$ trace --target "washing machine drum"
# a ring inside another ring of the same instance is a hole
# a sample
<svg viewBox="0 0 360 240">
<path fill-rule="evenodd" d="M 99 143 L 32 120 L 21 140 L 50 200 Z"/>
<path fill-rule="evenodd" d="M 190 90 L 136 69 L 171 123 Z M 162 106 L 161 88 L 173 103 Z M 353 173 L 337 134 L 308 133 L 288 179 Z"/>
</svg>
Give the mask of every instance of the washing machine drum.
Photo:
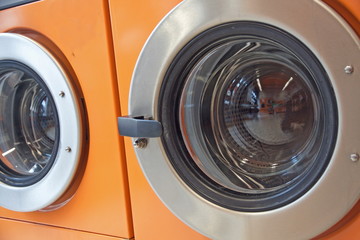
<svg viewBox="0 0 360 240">
<path fill-rule="evenodd" d="M 0 147 L 2 150 L 2 164 L 1 181 L 16 186 L 22 186 L 31 185 L 44 175 L 50 168 L 54 161 L 59 143 L 59 123 L 54 101 L 48 89 L 38 75 L 26 66 L 17 62 L 4 60 L 0 62 L 0 95 L 2 99 L 0 108 L 2 111 L 1 116 L 0 133 Z"/>
<path fill-rule="evenodd" d="M 295 1 L 277 0 L 267 1 L 225 0 L 189 0 L 183 2 L 162 21 L 150 37 L 140 56 L 133 77 L 130 100 L 130 117 L 119 119 L 120 134 L 134 137 L 137 156 L 144 172 L 159 197 L 175 214 L 190 226 L 213 239 L 309 239 L 327 230 L 347 214 L 358 200 L 360 192 L 360 167 L 359 163 L 360 129 L 360 113 L 356 108 L 360 64 L 359 38 L 352 29 L 333 9 L 319 1 Z"/>
<path fill-rule="evenodd" d="M 70 195 L 67 191 L 79 168 L 82 149 L 83 135 L 82 110 L 70 80 L 58 62 L 39 44 L 24 36 L 10 33 L 1 33 L 0 38 L 0 205 L 6 208 L 17 211 L 33 211 L 43 209 L 53 209 L 63 205 L 69 199 Z"/>
</svg>

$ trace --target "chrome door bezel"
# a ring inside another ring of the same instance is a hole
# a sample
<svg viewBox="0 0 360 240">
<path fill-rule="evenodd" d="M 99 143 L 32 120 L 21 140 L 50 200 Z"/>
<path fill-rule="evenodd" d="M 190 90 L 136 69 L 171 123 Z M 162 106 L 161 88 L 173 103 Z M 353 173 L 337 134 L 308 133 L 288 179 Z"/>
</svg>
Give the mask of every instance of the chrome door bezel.
<svg viewBox="0 0 360 240">
<path fill-rule="evenodd" d="M 74 179 L 80 163 L 82 150 L 84 142 L 83 135 L 84 127 L 82 122 L 83 116 L 76 94 L 76 92 L 64 70 L 56 59 L 51 53 L 38 43 L 28 37 L 14 33 L 0 33 L 0 60 L 6 60 L 20 62 L 35 71 L 46 85 L 53 98 L 58 114 L 60 128 L 59 141 L 59 145 L 53 165 L 47 174 L 39 181 L 32 185 L 23 187 L 11 186 L 3 182 L 0 183 L 0 206 L 15 211 L 24 212 L 35 211 L 51 207 L 50 209 L 61 206 L 69 200 L 64 198 L 59 204 L 57 201 L 64 196 Z M 52 205 L 56 202 L 56 206 Z"/>
<path fill-rule="evenodd" d="M 297 1 L 277 0 L 267 1 L 257 0 L 249 1 L 227 0 L 186 0 L 165 17 L 149 38 L 138 60 L 133 76 L 129 101 L 129 114 L 135 116 L 150 116 L 157 120 L 158 112 L 158 101 L 161 85 L 167 70 L 177 53 L 195 36 L 210 28 L 224 23 L 236 21 L 254 21 L 273 25 L 286 31 L 302 41 L 316 55 L 331 79 L 338 103 L 339 115 L 339 125 L 338 138 L 333 156 L 327 169 L 315 186 L 299 199 L 283 207 L 270 211 L 253 213 L 232 211 L 215 205 L 203 199 L 187 186 L 176 173 L 168 160 L 160 139 L 156 138 L 148 139 L 147 147 L 134 149 L 140 164 L 148 180 L 159 197 L 170 210 L 192 228 L 213 239 L 307 239 L 316 236 L 331 227 L 345 215 L 360 198 L 360 163 L 351 161 L 350 155 L 360 151 L 360 111 L 353 107 L 357 100 L 357 89 L 360 89 L 360 50 L 360 41 L 356 34 L 346 22 L 331 8 L 319 0 L 301 0 Z M 346 73 L 345 67 L 350 65 L 356 70 L 351 74 Z"/>
</svg>

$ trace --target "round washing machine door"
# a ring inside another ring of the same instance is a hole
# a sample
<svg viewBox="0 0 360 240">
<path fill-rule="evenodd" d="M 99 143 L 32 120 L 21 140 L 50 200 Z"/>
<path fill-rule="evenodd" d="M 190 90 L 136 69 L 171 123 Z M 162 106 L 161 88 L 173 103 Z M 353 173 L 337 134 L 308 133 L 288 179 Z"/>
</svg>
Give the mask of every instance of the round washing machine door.
<svg viewBox="0 0 360 240">
<path fill-rule="evenodd" d="M 44 209 L 49 210 L 57 208 L 66 203 L 73 194 L 68 191 L 79 169 L 83 147 L 85 143 L 84 135 L 83 110 L 70 80 L 55 58 L 44 48 L 36 42 L 24 36 L 12 33 L 0 33 L 0 206 L 16 211 L 26 212 Z"/>
<path fill-rule="evenodd" d="M 358 91 L 360 87 L 360 41 L 355 32 L 335 11 L 321 1 L 253 0 L 187 0 L 182 3 L 163 20 L 151 35 L 140 56 L 132 80 L 129 108 L 131 117 L 119 118 L 119 130 L 122 135 L 134 137 L 135 150 L 144 173 L 157 194 L 168 208 L 177 216 L 196 230 L 213 239 L 307 239 L 317 236 L 338 222 L 358 201 L 360 194 L 360 167 L 359 162 L 360 140 L 360 111 L 356 108 Z"/>
</svg>

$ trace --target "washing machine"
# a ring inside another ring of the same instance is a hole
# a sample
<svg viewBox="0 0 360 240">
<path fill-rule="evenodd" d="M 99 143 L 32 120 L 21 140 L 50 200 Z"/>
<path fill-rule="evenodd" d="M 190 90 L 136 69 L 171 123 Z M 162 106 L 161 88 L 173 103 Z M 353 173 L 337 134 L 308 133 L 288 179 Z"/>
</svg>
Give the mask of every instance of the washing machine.
<svg viewBox="0 0 360 240">
<path fill-rule="evenodd" d="M 9 0 L 0 2 L 0 113 L 0 239 L 14 240 L 19 239 L 133 239 L 130 203 L 123 143 L 117 132 L 117 117 L 120 113 L 108 2 L 96 0 L 91 1 L 51 0 L 36 1 L 22 0 Z"/>
<path fill-rule="evenodd" d="M 113 33 L 121 104 L 124 115 L 117 120 L 121 136 L 132 137 L 125 140 L 135 237 L 139 239 L 286 239 L 356 239 L 360 237 L 359 225 L 360 169 L 360 118 L 358 92 L 360 88 L 360 52 L 359 29 L 360 5 L 358 1 L 306 0 L 293 1 L 279 0 L 185 0 L 178 4 L 179 1 L 143 1 L 135 3 L 120 3 L 110 0 Z M 151 30 L 159 20 L 157 27 Z"/>
</svg>

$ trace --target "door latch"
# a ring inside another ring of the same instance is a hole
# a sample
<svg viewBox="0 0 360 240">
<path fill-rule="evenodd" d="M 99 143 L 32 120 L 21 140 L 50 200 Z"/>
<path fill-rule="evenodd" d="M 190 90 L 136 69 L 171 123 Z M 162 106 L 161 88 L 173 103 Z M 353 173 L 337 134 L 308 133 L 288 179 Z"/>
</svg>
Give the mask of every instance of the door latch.
<svg viewBox="0 0 360 240">
<path fill-rule="evenodd" d="M 142 138 L 153 138 L 160 137 L 162 134 L 162 126 L 160 122 L 152 119 L 150 118 L 146 118 L 143 116 L 124 116 L 122 117 L 118 117 L 118 129 L 121 136 L 125 136 L 137 138 L 137 137 Z"/>
</svg>

